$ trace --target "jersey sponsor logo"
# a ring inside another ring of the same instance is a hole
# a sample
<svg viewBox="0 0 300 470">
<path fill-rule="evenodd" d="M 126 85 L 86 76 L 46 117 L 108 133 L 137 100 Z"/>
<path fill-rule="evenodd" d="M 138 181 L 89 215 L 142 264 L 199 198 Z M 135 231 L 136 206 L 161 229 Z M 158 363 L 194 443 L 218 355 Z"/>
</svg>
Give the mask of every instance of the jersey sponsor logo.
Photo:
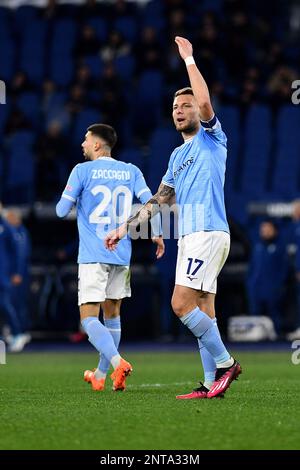
<svg viewBox="0 0 300 470">
<path fill-rule="evenodd" d="M 130 180 L 130 171 L 119 170 L 103 169 L 92 169 L 92 179 L 107 179 L 126 180 L 126 181 Z"/>
<path fill-rule="evenodd" d="M 70 192 L 74 189 L 73 188 L 70 184 L 67 184 L 65 190 Z"/>
<path fill-rule="evenodd" d="M 174 179 L 179 176 L 180 173 L 192 164 L 193 164 L 194 160 L 194 158 L 193 156 L 191 157 L 180 165 L 173 173 L 173 175 Z"/>
</svg>

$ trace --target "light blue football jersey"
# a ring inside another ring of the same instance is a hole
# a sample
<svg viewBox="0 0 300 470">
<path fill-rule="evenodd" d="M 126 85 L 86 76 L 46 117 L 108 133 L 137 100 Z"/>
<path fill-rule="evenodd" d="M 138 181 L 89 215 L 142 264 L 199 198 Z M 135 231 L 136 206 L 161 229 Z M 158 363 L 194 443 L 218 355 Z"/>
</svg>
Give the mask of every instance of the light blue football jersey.
<svg viewBox="0 0 300 470">
<path fill-rule="evenodd" d="M 178 219 L 178 232 L 180 236 L 199 231 L 224 231 L 229 233 L 224 200 L 224 186 L 227 151 L 227 139 L 218 120 L 215 115 L 209 122 L 203 122 L 197 134 L 192 138 L 186 141 L 172 152 L 167 171 L 163 178 L 162 183 L 175 189 L 176 201 L 179 210 Z"/>
<path fill-rule="evenodd" d="M 103 263 L 119 265 L 129 265 L 131 256 L 131 241 L 128 236 L 120 240 L 115 251 L 109 251 L 104 247 L 104 237 L 113 229 L 125 222 L 131 214 L 133 199 L 135 195 L 142 204 L 146 203 L 152 195 L 139 168 L 132 164 L 118 161 L 110 157 L 101 157 L 95 160 L 82 163 L 75 166 L 72 171 L 56 209 L 58 216 L 62 217 L 68 214 L 73 204 L 77 204 L 77 221 L 79 233 L 79 246 L 78 263 Z"/>
</svg>

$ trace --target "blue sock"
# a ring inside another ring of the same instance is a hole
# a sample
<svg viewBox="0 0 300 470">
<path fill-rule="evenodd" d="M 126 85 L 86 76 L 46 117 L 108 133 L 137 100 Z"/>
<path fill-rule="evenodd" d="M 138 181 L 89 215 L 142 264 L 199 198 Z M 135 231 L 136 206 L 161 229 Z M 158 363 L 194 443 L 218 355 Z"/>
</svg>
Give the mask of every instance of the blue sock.
<svg viewBox="0 0 300 470">
<path fill-rule="evenodd" d="M 110 333 L 113 339 L 116 348 L 118 349 L 120 341 L 121 335 L 121 325 L 120 316 L 117 317 L 109 319 L 104 319 L 104 325 L 106 326 Z M 98 369 L 103 373 L 107 373 L 110 367 L 110 363 L 103 354 L 100 356 L 100 360 L 98 365 Z"/>
<path fill-rule="evenodd" d="M 197 338 L 201 339 L 201 342 L 207 350 L 212 356 L 216 364 L 224 362 L 230 360 L 230 355 L 226 349 L 213 322 L 208 315 L 203 312 L 197 307 L 196 308 L 179 319 L 184 323 Z"/>
<path fill-rule="evenodd" d="M 113 339 L 110 333 L 106 327 L 95 317 L 88 317 L 81 321 L 81 323 L 83 328 L 86 333 L 91 344 L 96 348 L 98 352 L 102 354 L 111 362 L 112 357 L 119 356 L 119 353 L 115 346 Z"/>
<path fill-rule="evenodd" d="M 204 374 L 204 382 L 205 386 L 209 386 L 214 382 L 215 378 L 216 367 L 216 363 L 213 357 L 212 356 L 204 346 L 200 339 L 198 337 L 198 342 L 200 354 L 201 357 Z M 217 322 L 216 318 L 213 318 L 212 321 L 220 337 L 220 334 L 218 329 Z"/>
</svg>

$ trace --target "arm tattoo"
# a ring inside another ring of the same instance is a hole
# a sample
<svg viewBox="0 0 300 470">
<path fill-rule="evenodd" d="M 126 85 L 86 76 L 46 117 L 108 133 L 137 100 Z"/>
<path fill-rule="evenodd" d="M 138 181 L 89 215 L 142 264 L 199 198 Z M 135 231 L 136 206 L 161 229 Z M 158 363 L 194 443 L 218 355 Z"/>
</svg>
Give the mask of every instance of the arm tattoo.
<svg viewBox="0 0 300 470">
<path fill-rule="evenodd" d="M 149 220 L 155 215 L 159 212 L 159 207 L 161 203 L 166 203 L 173 197 L 175 193 L 174 188 L 161 184 L 159 187 L 158 192 L 134 215 L 127 220 L 126 226 L 128 231 L 132 226 L 132 228 Z"/>
</svg>

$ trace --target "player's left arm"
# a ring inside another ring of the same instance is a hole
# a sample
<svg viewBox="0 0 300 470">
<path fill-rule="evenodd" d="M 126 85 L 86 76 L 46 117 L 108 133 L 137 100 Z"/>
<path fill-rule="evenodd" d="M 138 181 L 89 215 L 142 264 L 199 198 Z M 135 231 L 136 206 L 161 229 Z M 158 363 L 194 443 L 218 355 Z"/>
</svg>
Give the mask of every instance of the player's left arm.
<svg viewBox="0 0 300 470">
<path fill-rule="evenodd" d="M 201 121 L 210 121 L 214 116 L 214 111 L 211 103 L 209 91 L 206 83 L 195 62 L 193 58 L 193 47 L 191 43 L 185 38 L 176 35 L 175 41 L 177 45 L 180 56 L 185 61 L 190 82 L 195 98 L 199 106 L 200 116 Z"/>
<path fill-rule="evenodd" d="M 71 210 L 76 203 L 79 195 L 82 189 L 82 185 L 79 174 L 79 167 L 77 164 L 73 169 L 70 175 L 66 186 L 59 201 L 56 206 L 56 213 L 58 217 L 62 218 L 68 215 Z"/>
</svg>

